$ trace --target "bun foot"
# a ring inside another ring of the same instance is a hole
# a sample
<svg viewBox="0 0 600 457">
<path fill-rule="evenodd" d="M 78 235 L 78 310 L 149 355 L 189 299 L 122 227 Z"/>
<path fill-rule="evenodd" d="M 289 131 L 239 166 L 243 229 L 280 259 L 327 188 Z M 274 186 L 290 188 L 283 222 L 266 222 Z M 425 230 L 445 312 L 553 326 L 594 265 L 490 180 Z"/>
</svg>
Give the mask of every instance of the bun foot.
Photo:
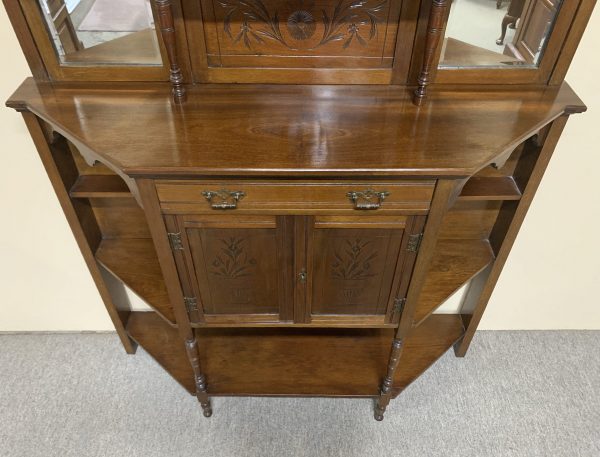
<svg viewBox="0 0 600 457">
<path fill-rule="evenodd" d="M 204 417 L 208 418 L 212 416 L 212 410 L 211 406 L 208 406 L 203 408 L 203 413 Z"/>
</svg>

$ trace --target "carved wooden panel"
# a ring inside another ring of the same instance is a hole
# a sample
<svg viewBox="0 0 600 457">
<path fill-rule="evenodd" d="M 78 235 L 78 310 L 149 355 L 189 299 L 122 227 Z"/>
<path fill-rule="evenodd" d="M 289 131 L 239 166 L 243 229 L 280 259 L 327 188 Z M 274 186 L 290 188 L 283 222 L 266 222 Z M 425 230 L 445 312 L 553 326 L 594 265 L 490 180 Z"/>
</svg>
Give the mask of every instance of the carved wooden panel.
<svg viewBox="0 0 600 457">
<path fill-rule="evenodd" d="M 288 240 L 284 240 L 282 222 L 283 218 L 271 217 L 246 216 L 240 219 L 233 216 L 186 216 L 183 223 L 191 265 L 190 269 L 195 277 L 199 298 L 204 315 L 252 315 L 263 314 L 280 315 L 280 307 L 291 302 L 285 297 L 286 281 L 286 256 L 283 251 L 291 248 Z"/>
<path fill-rule="evenodd" d="M 209 65 L 214 66 L 327 67 L 391 67 L 402 0 L 296 0 L 292 1 L 276 0 L 200 0 L 204 19 L 204 26 Z"/>
<path fill-rule="evenodd" d="M 309 246 L 311 262 L 312 289 L 310 293 L 310 315 L 386 315 L 389 303 L 395 298 L 393 288 L 394 276 L 399 258 L 404 226 L 403 221 L 398 221 L 397 227 L 381 228 L 374 222 L 371 228 L 364 222 L 357 222 L 358 226 L 368 228 L 353 228 L 353 221 L 347 221 L 345 227 L 341 222 L 319 224 L 318 217 L 311 231 Z"/>
</svg>

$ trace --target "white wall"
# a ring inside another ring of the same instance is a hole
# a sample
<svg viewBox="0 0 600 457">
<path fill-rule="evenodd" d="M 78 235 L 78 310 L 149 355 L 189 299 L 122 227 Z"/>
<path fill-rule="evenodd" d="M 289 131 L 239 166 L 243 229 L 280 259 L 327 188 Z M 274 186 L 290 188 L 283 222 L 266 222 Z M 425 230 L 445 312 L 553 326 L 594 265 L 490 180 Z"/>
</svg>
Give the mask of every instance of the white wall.
<svg viewBox="0 0 600 457">
<path fill-rule="evenodd" d="M 600 181 L 600 94 L 597 83 L 600 73 L 597 44 L 600 39 L 600 7 L 594 14 L 567 79 L 588 105 L 590 113 L 574 116 L 569 122 L 509 259 L 481 326 L 488 329 L 509 329 L 600 328 L 600 206 L 597 185 Z M 0 331 L 85 330 L 110 330 L 112 326 L 77 247 L 20 116 L 10 109 L 0 108 L 1 151 L 3 168 L 0 189 Z M 0 41 L 6 69 L 0 73 L 0 99 L 5 100 L 29 72 L 4 10 L 0 6 Z"/>
</svg>

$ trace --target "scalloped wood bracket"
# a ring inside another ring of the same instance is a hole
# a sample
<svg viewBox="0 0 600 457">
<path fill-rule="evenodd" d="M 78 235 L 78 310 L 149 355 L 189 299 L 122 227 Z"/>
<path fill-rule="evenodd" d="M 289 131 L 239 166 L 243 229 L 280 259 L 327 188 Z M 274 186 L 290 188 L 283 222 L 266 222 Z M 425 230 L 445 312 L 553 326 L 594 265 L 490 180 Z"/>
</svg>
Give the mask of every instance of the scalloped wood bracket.
<svg viewBox="0 0 600 457">
<path fill-rule="evenodd" d="M 172 90 L 174 101 L 178 103 L 185 101 L 186 95 L 186 91 L 183 85 L 183 77 L 181 69 L 178 62 L 178 56 L 176 42 L 175 28 L 172 9 L 171 0 L 155 0 L 155 2 L 161 33 L 163 39 L 170 65 L 170 80 L 172 84 Z"/>
<path fill-rule="evenodd" d="M 441 39 L 444 28 L 444 23 L 450 4 L 449 0 L 433 0 L 428 21 L 427 31 L 425 44 L 424 55 L 421 71 L 418 78 L 418 86 L 413 95 L 413 103 L 418 106 L 422 105 L 427 93 L 427 87 L 431 81 L 431 72 Z"/>
</svg>

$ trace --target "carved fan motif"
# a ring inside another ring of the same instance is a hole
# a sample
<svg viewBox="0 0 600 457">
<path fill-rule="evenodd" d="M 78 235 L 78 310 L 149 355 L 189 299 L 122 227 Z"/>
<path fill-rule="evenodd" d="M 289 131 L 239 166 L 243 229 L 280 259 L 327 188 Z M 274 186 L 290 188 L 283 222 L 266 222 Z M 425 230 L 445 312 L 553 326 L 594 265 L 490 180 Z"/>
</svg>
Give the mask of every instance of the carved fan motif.
<svg viewBox="0 0 600 457">
<path fill-rule="evenodd" d="M 316 22 L 312 14 L 303 10 L 293 12 L 288 18 L 287 23 L 287 29 L 292 37 L 297 40 L 304 40 L 310 38 L 314 35 L 316 28 Z"/>
</svg>

